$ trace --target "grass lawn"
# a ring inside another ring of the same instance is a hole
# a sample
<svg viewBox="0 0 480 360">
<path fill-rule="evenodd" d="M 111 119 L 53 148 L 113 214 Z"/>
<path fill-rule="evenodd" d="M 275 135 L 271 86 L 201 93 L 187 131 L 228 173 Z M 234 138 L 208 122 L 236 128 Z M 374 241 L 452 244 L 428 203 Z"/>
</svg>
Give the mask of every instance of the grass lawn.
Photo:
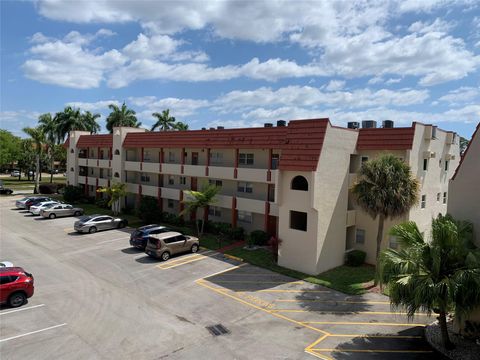
<svg viewBox="0 0 480 360">
<path fill-rule="evenodd" d="M 18 178 L 10 177 L 2 177 L 1 179 L 3 183 L 4 187 L 10 188 L 14 190 L 26 189 L 25 190 L 33 189 L 35 185 L 35 180 L 29 180 L 28 181 L 26 177 L 22 177 L 20 181 Z M 53 181 L 55 183 L 62 183 L 62 184 L 66 183 L 66 178 L 62 176 L 54 176 Z M 50 175 L 43 175 L 40 184 L 45 183 L 50 183 Z"/>
<path fill-rule="evenodd" d="M 366 265 L 361 267 L 350 267 L 344 265 L 314 276 L 279 266 L 273 260 L 272 254 L 268 251 L 263 249 L 252 250 L 252 251 L 241 248 L 236 248 L 225 252 L 228 254 L 241 258 L 246 262 L 276 272 L 312 283 L 328 287 L 342 292 L 347 294 L 358 295 L 366 292 L 364 284 L 373 281 L 375 272 L 374 267 Z"/>
</svg>

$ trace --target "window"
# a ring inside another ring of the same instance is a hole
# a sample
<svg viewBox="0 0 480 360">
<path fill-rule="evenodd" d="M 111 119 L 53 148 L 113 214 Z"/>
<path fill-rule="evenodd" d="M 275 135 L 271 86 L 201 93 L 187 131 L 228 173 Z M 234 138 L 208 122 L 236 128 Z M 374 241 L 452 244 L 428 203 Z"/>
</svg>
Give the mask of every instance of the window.
<svg viewBox="0 0 480 360">
<path fill-rule="evenodd" d="M 252 221 L 253 217 L 251 212 L 243 211 L 238 211 L 237 214 L 237 218 L 239 222 L 248 223 L 252 223 Z"/>
<path fill-rule="evenodd" d="M 361 159 L 361 164 L 365 163 L 369 159 L 368 156 L 362 156 Z"/>
<path fill-rule="evenodd" d="M 166 244 L 173 243 L 177 241 L 177 237 L 175 236 L 173 237 L 167 238 L 163 240 Z"/>
<path fill-rule="evenodd" d="M 141 176 L 141 182 L 150 182 L 150 175 L 142 173 Z"/>
<path fill-rule="evenodd" d="M 398 244 L 397 237 L 395 236 L 390 236 L 389 239 L 389 247 L 392 249 L 396 249 L 398 248 Z"/>
<path fill-rule="evenodd" d="M 447 192 L 444 192 L 443 195 L 443 204 L 446 204 L 447 202 Z"/>
<path fill-rule="evenodd" d="M 272 154 L 271 163 L 271 169 L 274 170 L 278 168 L 279 160 L 279 154 Z"/>
<path fill-rule="evenodd" d="M 365 242 L 365 230 L 363 229 L 356 229 L 356 236 L 355 240 L 356 244 L 364 244 Z"/>
<path fill-rule="evenodd" d="M 74 154 L 72 153 L 74 153 L 74 149 L 72 148 L 70 151 L 70 153 Z"/>
<path fill-rule="evenodd" d="M 94 173 L 94 168 L 90 168 L 90 174 L 93 175 Z"/>
<path fill-rule="evenodd" d="M 114 153 L 114 155 L 120 155 L 120 153 L 118 149 L 116 149 Z"/>
<path fill-rule="evenodd" d="M 214 165 L 219 165 L 223 163 L 223 153 L 217 152 L 211 152 L 210 155 L 210 163 Z"/>
<path fill-rule="evenodd" d="M 70 169 L 71 172 L 74 172 L 74 168 L 72 166 Z"/>
<path fill-rule="evenodd" d="M 144 161 L 150 161 L 151 159 L 151 155 L 150 151 L 144 151 Z"/>
<path fill-rule="evenodd" d="M 436 126 L 432 126 L 432 139 L 436 139 L 436 132 L 437 128 Z"/>
<path fill-rule="evenodd" d="M 0 276 L 0 285 L 7 284 L 16 281 L 18 277 L 16 276 Z"/>
<path fill-rule="evenodd" d="M 180 184 L 182 185 L 186 185 L 186 177 L 182 177 L 184 176 L 180 177 Z"/>
<path fill-rule="evenodd" d="M 169 174 L 168 180 L 168 184 L 170 185 L 174 185 L 175 181 L 174 183 L 174 176 L 170 175 Z"/>
<path fill-rule="evenodd" d="M 104 176 L 104 169 L 102 168 L 100 168 L 100 170 L 99 174 L 100 178 L 103 178 Z"/>
<path fill-rule="evenodd" d="M 209 185 L 215 185 L 217 187 L 222 187 L 222 181 L 220 180 L 209 179 Z"/>
<path fill-rule="evenodd" d="M 449 163 L 449 162 L 447 159 L 445 162 L 445 169 L 444 167 L 445 171 L 448 171 Z"/>
<path fill-rule="evenodd" d="M 117 172 L 115 172 L 114 175 L 114 177 L 118 178 L 119 177 L 119 173 Z"/>
<path fill-rule="evenodd" d="M 441 193 L 439 193 L 441 192 L 437 193 L 437 197 L 436 198 L 437 200 L 435 201 L 439 202 L 440 201 Z"/>
<path fill-rule="evenodd" d="M 422 209 L 426 207 L 426 195 L 422 195 L 421 198 L 421 207 Z"/>
<path fill-rule="evenodd" d="M 210 206 L 208 212 L 210 216 L 219 217 L 221 217 L 221 208 L 219 207 L 214 206 Z"/>
<path fill-rule="evenodd" d="M 238 192 L 247 193 L 252 193 L 253 191 L 252 184 L 248 182 L 238 182 L 237 189 Z"/>
<path fill-rule="evenodd" d="M 301 176 L 297 176 L 293 178 L 291 185 L 291 189 L 295 190 L 308 191 L 308 182 L 305 177 Z"/>
<path fill-rule="evenodd" d="M 426 171 L 428 170 L 428 159 L 424 158 L 426 159 L 423 159 L 423 170 Z"/>
<path fill-rule="evenodd" d="M 173 152 L 169 152 L 169 162 L 173 163 L 174 161 L 175 163 L 175 153 Z"/>
<path fill-rule="evenodd" d="M 170 208 L 174 208 L 174 201 L 172 199 L 168 199 L 167 202 L 167 207 Z"/>
<path fill-rule="evenodd" d="M 290 214 L 290 228 L 293 229 L 303 231 L 307 231 L 307 214 L 306 212 L 292 211 L 291 209 Z"/>
<path fill-rule="evenodd" d="M 252 153 L 240 153 L 239 156 L 239 164 L 242 165 L 253 165 L 254 163 L 254 154 Z"/>
</svg>

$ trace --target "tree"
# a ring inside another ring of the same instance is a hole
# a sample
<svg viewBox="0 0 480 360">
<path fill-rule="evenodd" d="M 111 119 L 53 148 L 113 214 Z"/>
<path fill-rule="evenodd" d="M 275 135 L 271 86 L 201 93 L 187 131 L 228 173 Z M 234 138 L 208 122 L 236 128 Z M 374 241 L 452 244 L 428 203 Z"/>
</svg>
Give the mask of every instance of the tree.
<svg viewBox="0 0 480 360">
<path fill-rule="evenodd" d="M 172 130 L 170 129 L 175 129 L 175 121 L 176 121 L 175 117 L 171 116 L 170 117 L 169 109 L 167 109 L 162 111 L 162 113 L 155 112 L 151 115 L 156 118 L 157 118 L 157 120 L 153 126 L 152 125 L 151 131 L 153 131 L 158 128 L 163 131 Z"/>
<path fill-rule="evenodd" d="M 395 307 L 405 308 L 409 317 L 413 317 L 418 310 L 437 313 L 444 345 L 448 349 L 454 347 L 449 338 L 447 329 L 446 316 L 449 311 L 454 311 L 456 318 L 461 319 L 480 305 L 480 249 L 476 248 L 472 240 L 473 228 L 471 223 L 463 221 L 456 221 L 450 215 L 440 216 L 432 221 L 431 241 L 426 241 L 414 222 L 409 222 L 392 227 L 390 234 L 396 236 L 401 250 L 388 249 L 383 251 L 379 259 L 378 276 L 380 283 L 388 286 L 391 304 Z"/>
<path fill-rule="evenodd" d="M 108 106 L 111 110 L 111 112 L 108 116 L 106 120 L 106 127 L 109 132 L 113 134 L 113 128 L 121 126 L 133 127 L 137 128 L 141 126 L 141 122 L 137 122 L 136 113 L 134 110 L 128 108 L 124 102 L 120 108 L 116 104 L 111 104 Z"/>
<path fill-rule="evenodd" d="M 352 192 L 361 208 L 371 215 L 373 219 L 379 218 L 376 243 L 376 258 L 378 261 L 383 234 L 385 219 L 399 217 L 407 213 L 412 206 L 418 202 L 419 182 L 412 176 L 409 165 L 392 154 L 385 154 L 376 159 L 365 162 L 361 167 L 359 181 L 356 182 L 352 188 Z"/>
<path fill-rule="evenodd" d="M 82 114 L 80 109 L 67 106 L 63 111 L 55 114 L 54 119 L 57 129 L 57 136 L 60 142 L 63 142 L 70 131 L 74 130 L 89 131 L 91 134 L 96 133 L 100 130 L 100 127 L 96 120 L 100 115 L 98 114 L 93 114 L 93 115 L 89 112 Z"/>
<path fill-rule="evenodd" d="M 460 147 L 460 155 L 464 156 L 463 155 L 468 146 L 469 142 L 469 140 L 463 137 L 460 137 L 459 145 Z"/>
<path fill-rule="evenodd" d="M 82 115 L 81 113 L 81 119 L 83 123 L 83 125 L 92 135 L 92 133 L 96 133 L 100 131 L 100 126 L 97 122 L 97 119 L 101 117 L 101 115 L 97 113 L 93 114 L 89 111 L 85 111 Z"/>
<path fill-rule="evenodd" d="M 28 181 L 30 178 L 28 171 L 35 167 L 36 159 L 35 146 L 32 140 L 28 138 L 26 139 L 21 139 L 20 144 L 20 152 L 17 159 L 17 165 L 20 171 L 19 180 L 21 179 L 21 175 L 22 171 L 27 174 Z"/>
<path fill-rule="evenodd" d="M 174 129 L 177 130 L 181 131 L 185 131 L 189 129 L 189 125 L 185 123 L 179 121 L 174 124 Z"/>
<path fill-rule="evenodd" d="M 22 130 L 32 138 L 33 144 L 35 148 L 36 158 L 35 185 L 34 189 L 34 193 L 37 194 L 39 185 L 40 175 L 41 170 L 40 163 L 43 151 L 43 147 L 46 141 L 45 134 L 42 127 L 38 126 L 39 127 L 33 128 L 27 127 Z"/>
<path fill-rule="evenodd" d="M 186 205 L 186 208 L 181 212 L 182 216 L 185 213 L 191 213 L 196 214 L 198 209 L 205 209 L 215 201 L 215 197 L 220 190 L 220 187 L 213 185 L 208 185 L 203 188 L 202 191 L 195 191 L 193 190 L 185 191 L 187 195 L 187 199 L 182 202 Z M 197 220 L 196 223 L 197 233 L 199 237 L 203 234 L 204 226 L 204 219 L 202 216 L 201 220 L 201 226 L 200 228 Z"/>
<path fill-rule="evenodd" d="M 14 162 L 18 160 L 21 150 L 21 140 L 19 137 L 15 136 L 9 131 L 0 129 L 0 167 L 3 171 L 7 167 L 13 167 Z"/>
<path fill-rule="evenodd" d="M 59 139 L 57 129 L 57 125 L 54 119 L 50 113 L 46 113 L 39 116 L 39 126 L 42 130 L 45 135 L 45 137 L 47 148 L 47 153 L 49 162 L 50 174 L 50 183 L 54 182 L 53 181 L 53 170 L 55 158 L 54 157 L 54 149 L 55 145 L 59 142 Z"/>
<path fill-rule="evenodd" d="M 111 206 L 114 213 L 114 215 L 118 215 L 121 210 L 121 199 L 127 195 L 126 184 L 122 183 L 113 183 L 110 187 L 97 189 L 97 192 L 102 193 L 106 193 L 109 198 L 108 206 Z"/>
</svg>

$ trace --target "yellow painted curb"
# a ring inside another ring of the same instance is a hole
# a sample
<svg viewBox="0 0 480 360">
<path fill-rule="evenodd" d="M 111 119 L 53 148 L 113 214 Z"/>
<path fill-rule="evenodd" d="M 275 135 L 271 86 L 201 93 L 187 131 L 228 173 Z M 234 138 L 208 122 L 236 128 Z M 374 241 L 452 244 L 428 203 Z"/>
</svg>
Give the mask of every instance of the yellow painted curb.
<svg viewBox="0 0 480 360">
<path fill-rule="evenodd" d="M 232 255 L 226 254 L 222 254 L 226 257 L 230 259 L 235 260 L 242 262 L 244 261 L 243 259 Z"/>
</svg>

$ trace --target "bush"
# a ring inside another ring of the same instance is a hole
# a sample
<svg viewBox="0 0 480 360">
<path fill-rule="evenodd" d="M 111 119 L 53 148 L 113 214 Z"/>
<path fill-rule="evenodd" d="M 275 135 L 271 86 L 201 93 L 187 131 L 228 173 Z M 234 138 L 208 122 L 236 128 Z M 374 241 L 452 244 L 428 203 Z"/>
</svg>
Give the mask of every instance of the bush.
<svg viewBox="0 0 480 360">
<path fill-rule="evenodd" d="M 124 206 L 126 207 L 122 208 L 122 213 L 126 215 L 130 215 L 134 212 L 134 208 L 131 206 Z"/>
<path fill-rule="evenodd" d="M 161 215 L 158 204 L 158 200 L 156 198 L 149 196 L 142 196 L 138 207 L 136 211 L 136 215 L 144 222 L 148 224 L 154 223 L 160 219 Z"/>
<path fill-rule="evenodd" d="M 68 202 L 69 203 L 74 203 L 78 202 L 82 199 L 84 194 L 83 192 L 83 188 L 79 186 L 68 185 L 67 187 L 66 185 L 63 191 L 63 195 L 64 201 Z"/>
<path fill-rule="evenodd" d="M 110 206 L 108 205 L 109 199 L 107 198 L 100 198 L 96 200 L 95 204 L 99 207 L 106 209 L 110 209 Z"/>
<path fill-rule="evenodd" d="M 211 230 L 212 234 L 218 235 L 219 234 L 227 235 L 230 231 L 231 229 L 231 225 L 227 223 L 219 222 L 215 222 L 217 223 L 211 223 L 211 227 L 210 232 Z"/>
<path fill-rule="evenodd" d="M 353 266 L 361 266 L 364 262 L 366 257 L 366 253 L 363 251 L 357 250 L 353 250 L 346 253 L 346 262 L 345 260 L 346 265 Z"/>
<path fill-rule="evenodd" d="M 245 233 L 243 228 L 241 227 L 237 227 L 233 228 L 230 228 L 227 234 L 230 239 L 233 240 L 243 240 L 245 237 Z"/>
<path fill-rule="evenodd" d="M 269 239 L 269 235 L 264 231 L 262 230 L 255 230 L 250 233 L 250 237 L 252 242 L 254 245 L 263 246 L 267 245 Z"/>
<path fill-rule="evenodd" d="M 54 194 L 58 192 L 57 188 L 57 184 L 53 183 L 43 183 L 39 185 L 39 189 L 38 189 L 40 194 Z"/>
</svg>

